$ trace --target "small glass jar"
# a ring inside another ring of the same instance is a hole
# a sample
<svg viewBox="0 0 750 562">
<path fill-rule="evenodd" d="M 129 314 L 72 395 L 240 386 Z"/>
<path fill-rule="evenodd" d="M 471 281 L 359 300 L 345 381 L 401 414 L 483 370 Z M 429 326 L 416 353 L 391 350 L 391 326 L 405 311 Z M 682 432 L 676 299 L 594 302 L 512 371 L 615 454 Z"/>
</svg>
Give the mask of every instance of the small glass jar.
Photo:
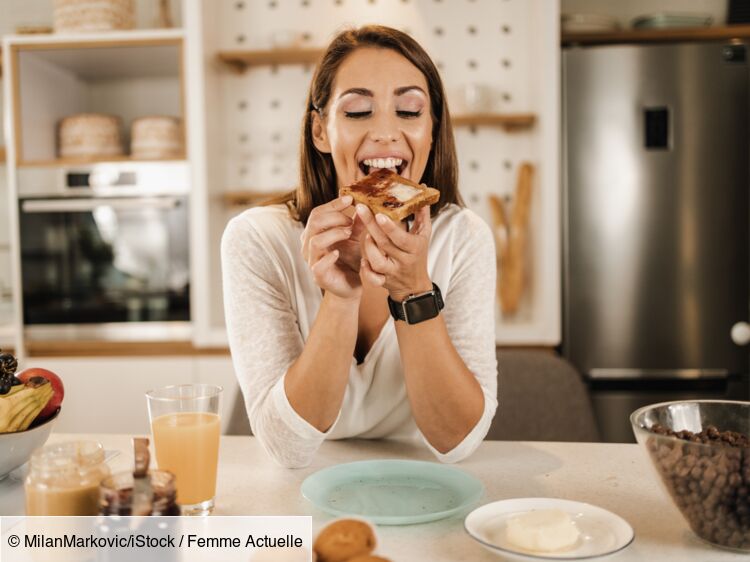
<svg viewBox="0 0 750 562">
<path fill-rule="evenodd" d="M 80 516 L 97 515 L 99 511 L 99 487 L 102 480 L 108 476 L 110 472 L 105 460 L 104 449 L 97 441 L 75 441 L 46 446 L 36 450 L 32 455 L 30 461 L 30 471 L 25 483 L 26 514 L 32 516 Z"/>
<path fill-rule="evenodd" d="M 132 472 L 120 472 L 102 481 L 100 488 L 100 515 L 108 515 L 132 516 L 134 478 Z M 153 494 L 152 498 L 150 515 L 159 516 L 180 516 L 180 509 L 176 502 L 176 495 L 175 476 L 167 471 L 153 470 L 148 473 Z"/>
</svg>

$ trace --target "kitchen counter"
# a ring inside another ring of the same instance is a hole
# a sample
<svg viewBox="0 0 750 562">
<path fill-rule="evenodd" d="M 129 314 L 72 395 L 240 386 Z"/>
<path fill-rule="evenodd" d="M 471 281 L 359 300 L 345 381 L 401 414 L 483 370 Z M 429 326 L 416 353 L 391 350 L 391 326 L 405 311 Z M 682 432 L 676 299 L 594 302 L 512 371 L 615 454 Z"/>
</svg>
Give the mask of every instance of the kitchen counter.
<svg viewBox="0 0 750 562">
<path fill-rule="evenodd" d="M 716 561 L 747 560 L 746 556 L 710 546 L 692 534 L 677 509 L 660 486 L 644 452 L 635 444 L 508 442 L 486 441 L 471 458 L 455 466 L 481 479 L 486 489 L 482 504 L 505 498 L 540 496 L 562 498 L 592 503 L 614 512 L 626 519 L 635 529 L 635 541 L 624 550 L 605 559 L 612 562 L 654 560 L 665 561 L 707 560 Z M 290 470 L 278 467 L 266 454 L 256 438 L 224 435 L 221 442 L 216 515 L 313 515 L 313 533 L 330 518 L 311 506 L 300 494 L 300 485 L 308 475 L 330 465 L 360 460 L 384 458 L 433 459 L 426 449 L 405 443 L 355 440 L 324 443 L 312 465 L 304 469 Z M 397 562 L 427 561 L 478 562 L 501 559 L 484 550 L 465 533 L 461 517 L 421 525 L 377 528 L 381 542 L 376 552 Z M 97 439 L 108 450 L 118 450 L 123 453 L 109 461 L 114 471 L 132 467 L 131 437 L 124 435 L 89 435 L 53 434 L 49 442 L 83 438 Z M 0 494 L 9 494 L 7 488 L 0 487 Z"/>
</svg>

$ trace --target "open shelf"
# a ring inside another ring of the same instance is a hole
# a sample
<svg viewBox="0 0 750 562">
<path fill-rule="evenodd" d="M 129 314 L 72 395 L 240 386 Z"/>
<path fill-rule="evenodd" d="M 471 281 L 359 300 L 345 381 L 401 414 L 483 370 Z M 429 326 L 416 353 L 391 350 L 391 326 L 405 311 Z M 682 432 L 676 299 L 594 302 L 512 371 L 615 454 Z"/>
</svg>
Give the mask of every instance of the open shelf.
<svg viewBox="0 0 750 562">
<path fill-rule="evenodd" d="M 131 160 L 130 156 L 70 159 L 57 157 L 58 129 L 60 120 L 71 115 L 86 113 L 97 113 L 117 116 L 120 120 L 121 141 L 126 151 L 130 145 L 131 124 L 138 118 L 151 115 L 184 118 L 183 30 L 159 30 L 126 32 L 92 36 L 11 36 L 5 43 L 11 63 L 7 78 L 11 83 L 13 106 L 12 119 L 14 128 L 15 159 L 18 166 L 63 166 L 98 162 Z"/>
<path fill-rule="evenodd" d="M 473 127 L 482 126 L 501 127 L 508 131 L 515 131 L 530 128 L 536 122 L 536 116 L 530 113 L 510 114 L 479 113 L 473 114 L 461 114 L 450 117 L 454 126 L 468 126 Z"/>
<path fill-rule="evenodd" d="M 280 49 L 260 50 L 252 50 L 220 51 L 217 58 L 238 72 L 244 72 L 248 67 L 255 66 L 261 66 L 291 64 L 312 64 L 317 62 L 323 54 L 323 50 L 319 48 L 278 48 Z"/>
<path fill-rule="evenodd" d="M 24 41 L 22 37 L 11 45 L 11 54 L 33 52 L 36 58 L 77 77 L 82 80 L 97 80 L 160 77 L 168 76 L 175 77 L 180 75 L 182 34 L 170 34 L 138 35 L 128 38 L 102 38 L 94 40 L 78 35 L 76 39 L 62 38 L 55 36 L 36 38 L 31 41 Z"/>
<path fill-rule="evenodd" d="M 241 206 L 245 207 L 254 206 L 269 200 L 290 193 L 291 189 L 283 191 L 273 191 L 267 192 L 248 190 L 234 190 L 225 192 L 222 196 L 222 200 L 226 206 Z"/>
<path fill-rule="evenodd" d="M 165 159 L 149 159 L 139 158 L 135 159 L 128 155 L 121 156 L 109 156 L 82 158 L 61 158 L 46 160 L 36 160 L 22 161 L 18 163 L 18 167 L 61 167 L 112 162 L 166 162 L 185 161 L 184 156 Z"/>
<path fill-rule="evenodd" d="M 595 45 L 641 43 L 652 43 L 692 41 L 729 40 L 750 37 L 750 25 L 732 25 L 724 26 L 692 28 L 627 30 L 595 33 L 563 33 L 561 37 L 561 44 L 565 46 L 582 45 Z"/>
</svg>

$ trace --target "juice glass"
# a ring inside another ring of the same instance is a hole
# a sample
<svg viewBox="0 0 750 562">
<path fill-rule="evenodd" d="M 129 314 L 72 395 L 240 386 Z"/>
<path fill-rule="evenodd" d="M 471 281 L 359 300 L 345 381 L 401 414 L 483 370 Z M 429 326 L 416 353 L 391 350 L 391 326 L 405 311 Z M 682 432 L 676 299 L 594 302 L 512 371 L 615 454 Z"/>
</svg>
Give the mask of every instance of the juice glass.
<svg viewBox="0 0 750 562">
<path fill-rule="evenodd" d="M 159 469 L 171 472 L 176 476 L 177 500 L 183 515 L 207 515 L 213 511 L 216 486 L 220 430 L 219 409 L 222 390 L 220 386 L 204 384 L 185 384 L 152 390 L 146 393 L 157 462 Z"/>
</svg>

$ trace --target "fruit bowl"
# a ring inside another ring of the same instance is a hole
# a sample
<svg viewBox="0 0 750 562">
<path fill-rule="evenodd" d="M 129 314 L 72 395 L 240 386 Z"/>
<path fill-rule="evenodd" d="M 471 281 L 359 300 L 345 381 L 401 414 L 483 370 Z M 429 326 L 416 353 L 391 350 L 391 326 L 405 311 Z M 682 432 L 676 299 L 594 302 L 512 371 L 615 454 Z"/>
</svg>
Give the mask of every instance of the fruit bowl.
<svg viewBox="0 0 750 562">
<path fill-rule="evenodd" d="M 637 441 L 643 446 L 667 491 L 695 534 L 714 545 L 750 553 L 750 438 L 750 402 L 710 400 L 695 400 L 660 403 L 641 408 L 632 413 L 630 420 Z"/>
<path fill-rule="evenodd" d="M 59 414 L 60 407 L 49 418 L 37 425 L 33 425 L 23 431 L 7 433 L 0 433 L 0 481 L 12 471 L 27 462 L 34 450 L 44 445 L 48 439 L 55 421 Z"/>
</svg>

